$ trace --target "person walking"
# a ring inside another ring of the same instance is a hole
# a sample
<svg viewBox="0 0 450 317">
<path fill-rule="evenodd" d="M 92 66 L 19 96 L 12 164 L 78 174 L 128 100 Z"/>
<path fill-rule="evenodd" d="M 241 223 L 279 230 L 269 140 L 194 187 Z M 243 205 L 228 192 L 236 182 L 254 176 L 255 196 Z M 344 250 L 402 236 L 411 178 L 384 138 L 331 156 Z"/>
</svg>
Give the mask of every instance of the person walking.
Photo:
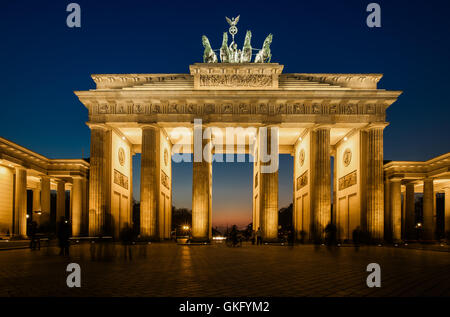
<svg viewBox="0 0 450 317">
<path fill-rule="evenodd" d="M 30 249 L 32 250 L 36 250 L 37 246 L 40 251 L 40 241 L 37 237 L 37 223 L 36 221 L 32 221 L 30 225 L 29 233 L 30 237 Z"/>
<path fill-rule="evenodd" d="M 257 241 L 257 245 L 262 245 L 262 232 L 259 226 L 258 229 L 256 233 Z"/>
</svg>

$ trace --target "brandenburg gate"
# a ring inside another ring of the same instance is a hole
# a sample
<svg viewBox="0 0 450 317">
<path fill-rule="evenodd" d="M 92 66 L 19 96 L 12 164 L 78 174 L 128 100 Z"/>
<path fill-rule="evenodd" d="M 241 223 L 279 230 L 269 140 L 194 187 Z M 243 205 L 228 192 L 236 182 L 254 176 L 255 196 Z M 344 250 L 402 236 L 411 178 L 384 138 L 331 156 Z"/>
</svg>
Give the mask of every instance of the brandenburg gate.
<svg viewBox="0 0 450 317">
<path fill-rule="evenodd" d="M 212 162 L 233 161 L 237 153 L 237 161 L 249 159 L 253 164 L 252 188 L 253 231 L 260 229 L 265 242 L 278 239 L 278 178 L 279 154 L 293 155 L 293 226 L 297 238 L 317 242 L 324 238 L 326 225 L 336 225 L 338 241 L 349 242 L 356 228 L 373 241 L 435 241 L 445 236 L 450 240 L 450 152 L 423 162 L 383 161 L 383 132 L 386 125 L 386 112 L 402 92 L 377 88 L 382 74 L 335 74 L 283 73 L 283 65 L 272 62 L 271 46 L 272 34 L 267 36 L 260 50 L 251 47 L 251 31 L 246 32 L 244 44 L 241 51 L 235 42 L 238 18 L 228 19 L 232 41 L 228 45 L 228 34 L 224 32 L 221 49 L 214 50 L 206 36 L 201 37 L 204 48 L 203 62 L 190 65 L 188 74 L 113 74 L 91 75 L 97 87 L 87 91 L 75 91 L 76 95 L 88 110 L 91 133 L 90 161 L 75 159 L 50 159 L 3 138 L 0 144 L 0 236 L 26 237 L 29 219 L 42 224 L 65 218 L 71 223 L 73 236 L 111 235 L 116 239 L 124 227 L 132 222 L 133 197 L 132 156 L 141 152 L 140 201 L 140 234 L 143 239 L 159 240 L 170 238 L 172 209 L 172 163 L 193 161 L 192 208 L 192 240 L 204 242 L 212 238 Z M 438 211 L 436 196 L 445 194 L 445 212 Z M 422 210 L 415 207 L 415 193 L 423 193 Z M 51 207 L 51 190 L 56 190 L 56 207 Z M 33 190 L 31 203 L 28 198 L 28 190 Z M 70 200 L 66 200 L 66 190 L 70 190 Z M 26 209 L 32 205 L 32 213 Z"/>
<path fill-rule="evenodd" d="M 276 63 L 198 63 L 190 66 L 190 74 L 130 74 L 92 75 L 97 87 L 88 91 L 77 91 L 76 94 L 89 111 L 88 125 L 91 130 L 91 150 L 89 192 L 89 235 L 96 235 L 105 230 L 112 230 L 117 234 L 122 223 L 131 222 L 132 184 L 132 155 L 141 152 L 141 235 L 161 239 L 170 237 L 172 196 L 172 154 L 194 152 L 194 120 L 201 119 L 203 130 L 214 127 L 202 140 L 204 149 L 224 148 L 227 153 L 239 152 L 242 148 L 254 158 L 253 201 L 253 229 L 261 228 L 265 240 L 277 239 L 278 222 L 278 171 L 260 173 L 265 163 L 261 163 L 261 143 L 265 140 L 271 154 L 290 154 L 294 156 L 294 225 L 297 233 L 302 231 L 311 239 L 315 234 L 322 235 L 325 226 L 332 221 L 343 224 L 343 230 L 348 233 L 359 226 L 375 239 L 382 239 L 384 227 L 383 130 L 386 126 L 386 110 L 402 92 L 378 89 L 377 84 L 382 76 L 378 74 L 332 74 L 282 73 L 283 66 Z M 192 236 L 198 240 L 207 240 L 211 237 L 212 189 L 212 163 L 204 160 L 193 163 L 193 177 Z M 255 131 L 254 136 L 249 132 L 240 144 L 235 144 L 240 135 L 234 135 L 231 146 L 214 135 L 228 127 L 242 128 L 246 131 Z M 334 157 L 334 172 L 331 176 L 331 157 Z M 263 140 L 260 130 L 268 127 Z M 275 136 L 277 146 L 270 146 Z"/>
<path fill-rule="evenodd" d="M 92 75 L 97 89 L 74 92 L 88 110 L 91 135 L 89 194 L 89 236 L 110 233 L 117 237 L 124 223 L 131 223 L 132 191 L 132 155 L 141 153 L 140 235 L 152 239 L 170 238 L 172 195 L 172 161 L 181 158 L 189 159 L 193 152 L 192 221 L 192 240 L 208 241 L 211 237 L 212 201 L 212 157 L 218 154 L 247 153 L 254 163 L 253 182 L 253 230 L 261 229 L 265 241 L 278 239 L 278 154 L 294 155 L 293 191 L 295 232 L 311 240 L 324 237 L 325 226 L 331 222 L 339 225 L 341 237 L 345 237 L 358 226 L 374 240 L 383 240 L 384 227 L 383 130 L 386 126 L 386 110 L 402 92 L 376 88 L 382 74 L 335 74 L 283 73 L 283 65 L 271 62 L 270 46 L 273 35 L 268 35 L 261 50 L 254 54 L 251 45 L 251 32 L 247 31 L 242 51 L 237 49 L 234 37 L 239 17 L 228 21 L 233 39 L 230 46 L 225 32 L 220 50 L 212 50 L 207 36 L 202 38 L 204 48 L 203 63 L 191 64 L 189 74 L 114 74 Z M 215 52 L 220 51 L 220 62 Z"/>
</svg>

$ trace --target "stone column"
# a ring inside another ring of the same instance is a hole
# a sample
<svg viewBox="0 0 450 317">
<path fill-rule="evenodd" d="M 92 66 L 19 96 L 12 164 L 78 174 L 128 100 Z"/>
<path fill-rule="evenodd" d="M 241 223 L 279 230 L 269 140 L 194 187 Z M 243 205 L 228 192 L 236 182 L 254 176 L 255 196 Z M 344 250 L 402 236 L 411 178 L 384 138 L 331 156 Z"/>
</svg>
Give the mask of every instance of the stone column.
<svg viewBox="0 0 450 317">
<path fill-rule="evenodd" d="M 331 209 L 330 186 L 331 182 L 330 175 L 330 128 L 327 127 L 323 128 L 317 128 L 311 131 L 311 204 L 313 224 L 313 236 L 316 241 L 324 240 L 325 235 L 325 227 L 331 222 Z"/>
<path fill-rule="evenodd" d="M 444 218 L 445 216 L 444 229 L 445 236 L 448 242 L 449 240 L 450 242 L 450 187 L 448 187 L 444 189 L 445 191 L 445 199 L 444 197 L 445 203 L 445 213 Z"/>
<path fill-rule="evenodd" d="M 279 131 L 279 127 L 260 128 L 260 135 L 259 139 L 260 143 L 258 147 L 260 151 L 259 159 L 260 161 L 260 187 L 259 191 L 260 211 L 260 225 L 262 233 L 262 237 L 264 241 L 274 241 L 278 239 L 278 181 L 279 159 L 279 146 L 278 148 Z M 268 158 L 272 158 L 277 161 L 268 160 Z"/>
<path fill-rule="evenodd" d="M 336 225 L 337 223 L 337 189 L 338 183 L 337 174 L 337 166 L 338 166 L 337 162 L 338 158 L 337 159 L 336 149 L 333 154 L 333 198 L 332 196 L 333 206 L 332 213 L 331 222 Z"/>
<path fill-rule="evenodd" d="M 405 240 L 412 240 L 416 238 L 415 229 L 415 225 L 416 221 L 415 216 L 415 200 L 414 183 L 410 182 L 406 184 L 405 199 Z"/>
<path fill-rule="evenodd" d="M 16 167 L 15 189 L 15 195 L 14 226 L 14 234 L 23 237 L 27 237 L 27 175 L 27 170 L 22 167 Z"/>
<path fill-rule="evenodd" d="M 34 189 L 33 190 L 33 199 L 32 210 L 33 212 L 37 211 L 41 211 L 41 192 L 40 188 L 36 188 Z"/>
<path fill-rule="evenodd" d="M 422 238 L 427 241 L 431 241 L 435 240 L 435 230 L 436 224 L 434 214 L 434 202 L 435 198 L 434 193 L 433 179 L 424 179 L 423 184 L 423 234 Z"/>
<path fill-rule="evenodd" d="M 41 214 L 39 218 L 40 218 L 40 225 L 47 224 L 49 224 L 50 220 L 51 201 L 50 182 L 50 178 L 46 176 L 41 176 L 41 186 L 40 184 L 41 190 L 40 194 L 41 196 Z"/>
<path fill-rule="evenodd" d="M 108 182 L 111 176 L 109 172 L 110 158 L 110 143 L 108 138 L 109 134 L 107 128 L 102 126 L 90 126 L 91 130 L 90 161 L 89 197 L 89 236 L 96 236 L 102 233 L 105 229 L 105 217 L 108 210 L 107 204 L 109 195 L 108 194 L 109 189 Z"/>
<path fill-rule="evenodd" d="M 71 216 L 72 230 L 72 236 L 80 236 L 82 226 L 83 202 L 83 179 L 80 177 L 73 177 L 72 193 L 71 197 L 72 201 L 72 212 Z"/>
<path fill-rule="evenodd" d="M 366 185 L 367 195 L 367 212 L 366 216 L 367 226 L 367 231 L 372 241 L 377 242 L 383 240 L 384 226 L 384 194 L 383 171 L 383 132 L 384 126 L 380 126 L 376 125 L 367 129 L 367 166 L 367 181 Z"/>
<path fill-rule="evenodd" d="M 392 224 L 391 226 L 392 219 L 390 206 L 391 202 L 390 193 L 390 184 L 391 184 L 388 178 L 385 179 L 384 190 L 384 239 L 387 241 L 392 241 Z"/>
<path fill-rule="evenodd" d="M 88 234 L 89 214 L 89 203 L 88 198 L 89 192 L 88 185 L 89 185 L 86 178 L 82 178 L 83 193 L 83 197 L 82 201 L 83 201 L 82 215 L 81 230 L 81 234 L 84 235 Z"/>
<path fill-rule="evenodd" d="M 57 181 L 57 199 L 56 216 L 56 220 L 57 224 L 59 222 L 61 217 L 65 217 L 65 182 L 63 181 Z"/>
<path fill-rule="evenodd" d="M 393 242 L 399 242 L 401 239 L 401 229 L 402 219 L 401 196 L 401 179 L 391 179 L 390 185 L 390 202 L 391 200 L 390 208 L 392 220 L 392 238 Z"/>
<path fill-rule="evenodd" d="M 37 212 L 37 211 L 41 211 L 41 196 L 40 192 L 41 192 L 40 188 L 35 188 L 31 191 L 33 192 L 32 197 L 33 195 L 32 204 L 32 211 L 33 215 L 32 216 L 32 220 L 36 222 L 39 227 L 40 223 L 40 216 Z"/>
<path fill-rule="evenodd" d="M 141 166 L 141 194 L 140 217 L 140 232 L 142 236 L 151 239 L 157 239 L 158 234 L 159 194 L 159 188 L 160 180 L 158 179 L 159 171 L 159 164 L 160 141 L 159 128 L 152 126 L 144 126 L 142 129 L 142 143 Z"/>
<path fill-rule="evenodd" d="M 211 133 L 210 129 L 197 127 L 194 127 L 194 151 L 193 174 L 192 199 L 192 238 L 196 241 L 209 241 L 212 237 L 212 226 L 211 222 L 212 216 L 212 154 Z"/>
</svg>

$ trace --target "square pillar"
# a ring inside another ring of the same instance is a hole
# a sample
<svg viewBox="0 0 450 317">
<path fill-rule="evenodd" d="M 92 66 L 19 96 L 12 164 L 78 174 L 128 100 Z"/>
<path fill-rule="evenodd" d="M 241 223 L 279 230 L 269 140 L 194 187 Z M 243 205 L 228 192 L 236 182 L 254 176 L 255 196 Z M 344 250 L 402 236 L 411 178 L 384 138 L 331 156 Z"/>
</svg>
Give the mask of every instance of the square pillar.
<svg viewBox="0 0 450 317">
<path fill-rule="evenodd" d="M 39 224 L 42 225 L 49 226 L 50 222 L 51 199 L 50 182 L 50 178 L 47 176 L 41 176 L 41 186 L 40 184 L 41 189 L 40 194 L 41 210 L 41 214 L 39 217 Z"/>
<path fill-rule="evenodd" d="M 83 177 L 73 177 L 73 183 L 71 193 L 72 193 L 71 198 L 72 211 L 71 213 L 72 235 L 75 236 L 80 236 L 82 228 L 82 224 L 83 204 L 84 206 L 83 199 Z"/>
<path fill-rule="evenodd" d="M 435 196 L 434 189 L 433 179 L 427 179 L 429 178 L 423 180 L 423 234 L 422 238 L 426 241 L 435 241 L 436 219 L 434 213 Z"/>
<path fill-rule="evenodd" d="M 384 239 L 387 241 L 392 241 L 392 219 L 390 205 L 391 205 L 390 190 L 391 181 L 387 178 L 385 179 L 384 188 Z"/>
<path fill-rule="evenodd" d="M 445 203 L 445 212 L 444 216 L 445 218 L 444 223 L 444 227 L 445 239 L 446 237 L 447 241 L 450 241 L 450 187 L 448 187 L 444 189 L 445 193 L 445 199 L 444 197 Z"/>
<path fill-rule="evenodd" d="M 14 235 L 23 237 L 27 236 L 27 175 L 27 170 L 23 167 L 16 167 L 15 172 L 15 193 L 14 226 Z"/>
<path fill-rule="evenodd" d="M 41 210 L 41 191 L 39 187 L 37 188 L 32 189 L 32 205 L 33 221 L 35 221 L 38 227 L 40 224 L 40 216 L 38 212 L 42 211 Z"/>
<path fill-rule="evenodd" d="M 390 185 L 390 204 L 392 231 L 392 238 L 393 242 L 399 242 L 401 239 L 402 217 L 401 198 L 401 179 L 391 179 Z"/>
<path fill-rule="evenodd" d="M 56 211 L 56 222 L 58 223 L 61 219 L 61 217 L 65 218 L 65 182 L 60 180 L 58 181 L 57 182 L 57 195 L 56 204 L 57 202 Z"/>
<path fill-rule="evenodd" d="M 192 202 L 192 240 L 197 241 L 209 241 L 212 237 L 212 160 L 213 156 L 212 153 L 211 130 L 200 126 L 194 126 L 194 154 L 193 171 Z"/>
<path fill-rule="evenodd" d="M 416 238 L 415 227 L 416 222 L 415 209 L 415 198 L 414 183 L 410 182 L 406 184 L 405 199 L 405 240 L 413 240 Z"/>
</svg>

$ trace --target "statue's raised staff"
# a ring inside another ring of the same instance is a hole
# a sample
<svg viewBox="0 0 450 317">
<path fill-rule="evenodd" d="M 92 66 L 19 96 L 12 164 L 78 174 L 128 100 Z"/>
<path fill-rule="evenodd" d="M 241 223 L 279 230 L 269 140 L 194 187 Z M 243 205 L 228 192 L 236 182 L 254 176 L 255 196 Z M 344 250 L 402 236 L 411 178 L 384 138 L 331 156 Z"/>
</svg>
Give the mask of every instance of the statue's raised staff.
<svg viewBox="0 0 450 317">
<path fill-rule="evenodd" d="M 270 63 L 272 55 L 271 54 L 270 46 L 272 42 L 272 34 L 269 34 L 266 38 L 264 42 L 263 47 L 257 54 L 254 61 L 256 63 Z"/>
<path fill-rule="evenodd" d="M 204 51 L 203 58 L 203 62 L 206 63 L 217 63 L 218 61 L 217 57 L 215 53 L 211 47 L 210 43 L 208 39 L 204 34 L 202 37 L 202 42 L 205 49 Z"/>
</svg>

